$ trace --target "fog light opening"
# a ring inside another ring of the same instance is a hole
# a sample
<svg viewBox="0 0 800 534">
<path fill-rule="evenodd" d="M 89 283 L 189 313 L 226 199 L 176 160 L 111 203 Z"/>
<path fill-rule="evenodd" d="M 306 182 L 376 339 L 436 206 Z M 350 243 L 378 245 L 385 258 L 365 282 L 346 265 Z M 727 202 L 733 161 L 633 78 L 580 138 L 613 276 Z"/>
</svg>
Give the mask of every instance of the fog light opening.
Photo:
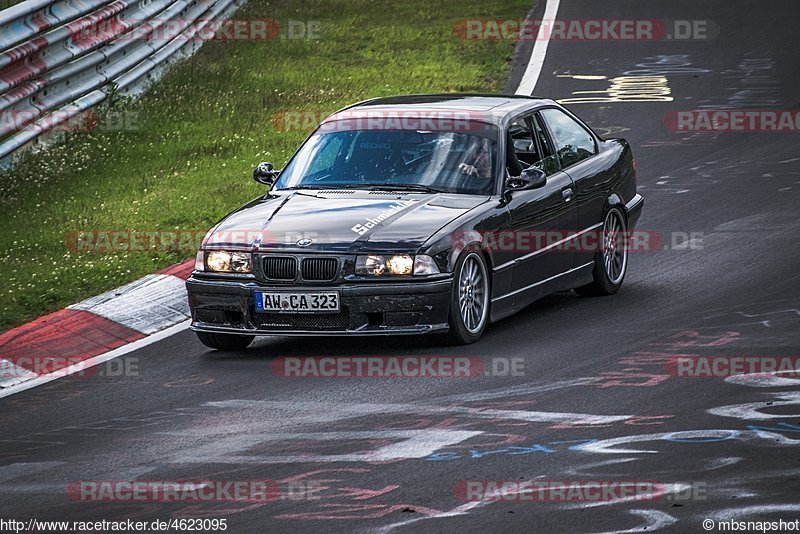
<svg viewBox="0 0 800 534">
<path fill-rule="evenodd" d="M 370 312 L 372 313 L 367 313 L 368 323 L 369 326 L 384 326 L 384 312 Z"/>
<path fill-rule="evenodd" d="M 225 322 L 230 325 L 242 325 L 243 321 L 243 316 L 242 312 L 238 311 L 225 311 L 224 314 Z"/>
</svg>

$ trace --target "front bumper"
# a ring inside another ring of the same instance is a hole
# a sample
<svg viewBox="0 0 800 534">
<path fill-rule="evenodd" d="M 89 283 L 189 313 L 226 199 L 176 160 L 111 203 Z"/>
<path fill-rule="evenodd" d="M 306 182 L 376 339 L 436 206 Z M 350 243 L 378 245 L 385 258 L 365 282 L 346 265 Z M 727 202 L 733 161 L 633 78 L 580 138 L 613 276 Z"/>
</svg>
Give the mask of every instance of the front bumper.
<svg viewBox="0 0 800 534">
<path fill-rule="evenodd" d="M 192 318 L 192 331 L 257 335 L 308 336 L 320 335 L 329 336 L 343 335 L 352 336 L 418 334 L 447 330 L 452 281 L 451 277 L 428 281 L 369 283 L 351 283 L 328 286 L 267 286 L 252 280 L 224 280 L 207 278 L 196 273 L 186 282 Z M 268 313 L 255 311 L 254 291 L 280 291 L 291 292 L 314 291 L 339 291 L 342 310 L 338 313 Z"/>
</svg>

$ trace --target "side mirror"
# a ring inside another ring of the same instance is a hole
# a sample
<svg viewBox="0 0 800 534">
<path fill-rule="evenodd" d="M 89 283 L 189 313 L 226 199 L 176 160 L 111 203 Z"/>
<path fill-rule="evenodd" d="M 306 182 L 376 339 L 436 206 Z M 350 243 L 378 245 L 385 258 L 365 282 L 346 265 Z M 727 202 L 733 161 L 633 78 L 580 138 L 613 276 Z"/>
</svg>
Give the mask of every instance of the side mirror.
<svg viewBox="0 0 800 534">
<path fill-rule="evenodd" d="M 547 178 L 545 174 L 541 169 L 534 167 L 531 167 L 524 169 L 519 177 L 509 177 L 506 181 L 506 191 L 517 191 L 535 189 L 543 187 L 547 183 Z"/>
<path fill-rule="evenodd" d="M 275 170 L 272 164 L 268 162 L 262 162 L 253 170 L 253 178 L 255 181 L 265 185 L 272 185 L 280 172 L 279 170 Z"/>
</svg>

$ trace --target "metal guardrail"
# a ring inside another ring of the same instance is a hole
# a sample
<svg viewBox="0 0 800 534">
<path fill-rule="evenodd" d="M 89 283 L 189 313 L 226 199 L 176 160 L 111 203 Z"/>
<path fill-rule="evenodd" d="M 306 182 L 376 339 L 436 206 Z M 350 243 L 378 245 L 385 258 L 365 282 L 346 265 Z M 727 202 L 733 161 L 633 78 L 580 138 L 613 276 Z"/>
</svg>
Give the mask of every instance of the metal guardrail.
<svg viewBox="0 0 800 534">
<path fill-rule="evenodd" d="M 207 37 L 242 4 L 243 0 L 26 0 L 0 12 L 0 159 L 5 158 L 41 135 L 105 100 L 113 93 L 136 94 L 161 75 L 170 64 L 195 52 Z"/>
</svg>

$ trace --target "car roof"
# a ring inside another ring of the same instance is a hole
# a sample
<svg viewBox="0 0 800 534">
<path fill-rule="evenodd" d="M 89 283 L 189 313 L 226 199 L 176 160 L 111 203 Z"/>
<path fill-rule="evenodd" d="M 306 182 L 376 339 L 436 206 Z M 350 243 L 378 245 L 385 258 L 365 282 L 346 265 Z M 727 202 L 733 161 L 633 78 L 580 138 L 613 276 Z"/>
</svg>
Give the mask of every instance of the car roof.
<svg viewBox="0 0 800 534">
<path fill-rule="evenodd" d="M 442 110 L 442 111 L 475 113 L 477 120 L 501 126 L 508 117 L 517 113 L 543 105 L 554 104 L 552 100 L 532 96 L 520 95 L 474 94 L 446 93 L 448 94 L 429 94 L 405 95 L 375 98 L 357 103 L 346 107 L 329 116 L 326 121 L 337 120 L 337 115 L 341 114 L 346 118 L 348 112 L 359 110 L 366 111 L 389 112 L 406 112 Z"/>
</svg>

